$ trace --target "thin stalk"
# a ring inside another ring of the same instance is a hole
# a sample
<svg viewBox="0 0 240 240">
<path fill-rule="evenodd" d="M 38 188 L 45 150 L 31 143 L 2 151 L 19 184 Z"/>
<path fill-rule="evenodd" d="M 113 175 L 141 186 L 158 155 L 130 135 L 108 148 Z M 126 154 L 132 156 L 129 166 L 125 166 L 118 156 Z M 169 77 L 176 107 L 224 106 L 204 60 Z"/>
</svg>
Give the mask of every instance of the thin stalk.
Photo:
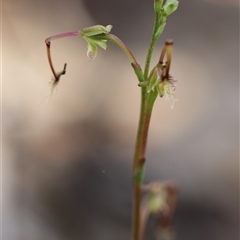
<svg viewBox="0 0 240 240">
<path fill-rule="evenodd" d="M 53 65 L 51 55 L 51 49 L 50 51 L 51 42 L 46 42 L 47 54 L 48 59 L 50 67 L 54 76 L 53 82 L 54 80 L 54 85 L 56 85 L 59 81 L 61 76 L 65 74 L 66 72 L 66 70 L 67 64 L 65 63 L 62 71 L 58 73 L 56 73 L 56 72 Z"/>
<path fill-rule="evenodd" d="M 47 54 L 48 59 L 51 70 L 54 76 L 55 81 L 57 78 L 58 80 L 58 77 L 53 65 L 51 55 L 51 49 L 50 51 L 51 42 L 46 42 Z"/>
<path fill-rule="evenodd" d="M 68 37 L 72 37 L 77 36 L 79 35 L 79 31 L 76 31 L 72 32 L 62 33 L 60 34 L 54 35 L 46 39 L 45 42 L 47 50 L 47 55 L 50 67 L 52 72 L 54 76 L 54 84 L 57 84 L 59 81 L 62 74 L 63 76 L 66 72 L 66 68 L 67 64 L 65 63 L 62 71 L 58 73 L 55 71 L 52 60 L 51 55 L 51 51 L 50 47 L 51 45 L 51 41 L 54 40 L 61 38 Z"/>
<path fill-rule="evenodd" d="M 146 101 L 146 88 L 142 86 L 142 96 L 141 105 L 140 116 L 136 141 L 133 168 L 133 240 L 138 240 L 142 239 L 140 225 L 141 211 L 140 213 L 141 203 L 141 188 L 143 180 L 144 171 L 145 165 L 145 157 L 147 142 L 148 132 L 152 111 L 153 105 Z"/>
<path fill-rule="evenodd" d="M 156 42 L 158 38 L 158 37 L 155 36 L 156 31 L 157 33 L 157 28 L 159 27 L 158 25 L 159 15 L 155 13 L 154 22 L 154 24 L 152 36 L 148 51 L 148 53 L 146 59 L 144 74 L 145 79 L 147 79 L 149 71 L 150 64 L 151 60 L 154 47 Z"/>
<path fill-rule="evenodd" d="M 77 36 L 79 35 L 79 31 L 74 31 L 72 32 L 68 32 L 55 35 L 52 36 L 47 38 L 45 41 L 46 44 L 52 41 L 53 40 L 54 40 L 66 37 L 72 37 Z"/>
<path fill-rule="evenodd" d="M 112 34 L 107 34 L 109 35 L 106 35 L 105 39 L 106 37 L 106 39 L 111 41 L 118 45 L 125 53 L 131 62 L 131 63 L 138 64 L 134 56 L 127 46 L 116 36 Z"/>
<path fill-rule="evenodd" d="M 151 102 L 147 96 L 147 91 L 146 87 L 141 87 L 141 99 L 140 116 L 138 126 L 138 133 L 137 131 L 135 150 L 133 165 L 133 210 L 132 217 L 133 225 L 132 240 L 141 240 L 143 236 L 143 228 L 146 226 L 140 226 L 141 220 L 141 201 L 142 195 L 141 188 L 143 181 L 146 158 L 145 157 L 147 142 L 149 126 L 154 102 Z M 155 14 L 153 31 L 151 40 L 147 55 L 144 71 L 144 79 L 147 80 L 149 72 L 150 64 L 154 47 L 157 40 L 156 33 L 158 29 L 159 14 Z"/>
</svg>

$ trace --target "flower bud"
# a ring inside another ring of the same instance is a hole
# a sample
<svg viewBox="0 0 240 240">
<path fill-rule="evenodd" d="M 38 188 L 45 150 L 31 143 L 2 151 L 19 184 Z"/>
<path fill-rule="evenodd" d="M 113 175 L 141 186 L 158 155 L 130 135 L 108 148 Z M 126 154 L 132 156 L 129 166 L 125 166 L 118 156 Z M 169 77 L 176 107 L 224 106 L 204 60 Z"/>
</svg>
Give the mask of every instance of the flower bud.
<svg viewBox="0 0 240 240">
<path fill-rule="evenodd" d="M 173 12 L 177 10 L 179 3 L 179 1 L 175 0 L 167 0 L 163 7 L 163 10 L 167 16 L 168 16 L 173 13 Z"/>
<path fill-rule="evenodd" d="M 160 13 L 162 7 L 163 1 L 163 0 L 154 0 L 154 9 L 156 13 Z"/>
<path fill-rule="evenodd" d="M 155 33 L 155 38 L 158 38 L 163 31 L 167 22 L 167 16 L 165 12 L 163 11 L 162 10 L 161 17 L 160 16 L 159 20 L 157 24 L 158 27 L 156 32 Z"/>
</svg>

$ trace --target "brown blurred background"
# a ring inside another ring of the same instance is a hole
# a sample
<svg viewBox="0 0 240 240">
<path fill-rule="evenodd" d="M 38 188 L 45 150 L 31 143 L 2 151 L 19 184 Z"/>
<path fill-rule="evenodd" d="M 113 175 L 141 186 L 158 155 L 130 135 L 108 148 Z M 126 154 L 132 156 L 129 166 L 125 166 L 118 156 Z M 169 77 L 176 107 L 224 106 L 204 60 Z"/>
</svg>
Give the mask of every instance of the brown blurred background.
<svg viewBox="0 0 240 240">
<path fill-rule="evenodd" d="M 67 74 L 63 76 L 55 94 L 48 104 L 45 103 L 51 77 L 51 73 L 47 61 L 44 41 L 46 37 L 59 33 L 76 30 L 96 24 L 113 24 L 112 32 L 122 39 L 130 48 L 139 62 L 143 65 L 152 29 L 153 15 L 153 1 L 121 0 L 34 0 L 2 0 L 2 41 L 3 145 L 2 178 L 2 235 L 4 240 L 84 240 L 88 239 L 95 240 L 130 239 L 131 205 L 131 174 L 133 150 L 139 112 L 140 93 L 135 76 L 125 55 L 114 45 L 110 43 L 107 51 L 100 50 L 96 59 L 90 63 L 86 56 L 86 44 L 82 38 L 67 38 L 52 42 L 52 52 L 56 69 L 60 70 L 65 62 L 68 62 Z M 156 63 L 165 40 L 171 37 L 174 41 L 173 61 L 171 73 L 179 81 L 175 96 L 179 99 L 172 111 L 166 101 L 159 99 L 156 103 L 150 129 L 147 156 L 146 183 L 158 179 L 164 180 L 172 179 L 178 182 L 180 193 L 174 221 L 176 240 L 239 240 L 239 134 L 239 3 L 235 0 L 198 0 L 194 1 L 186 0 L 181 2 L 178 11 L 169 17 L 167 26 L 155 49 L 152 65 Z M 154 234 L 155 224 L 152 218 L 148 226 L 146 239 L 155 239 Z"/>
</svg>

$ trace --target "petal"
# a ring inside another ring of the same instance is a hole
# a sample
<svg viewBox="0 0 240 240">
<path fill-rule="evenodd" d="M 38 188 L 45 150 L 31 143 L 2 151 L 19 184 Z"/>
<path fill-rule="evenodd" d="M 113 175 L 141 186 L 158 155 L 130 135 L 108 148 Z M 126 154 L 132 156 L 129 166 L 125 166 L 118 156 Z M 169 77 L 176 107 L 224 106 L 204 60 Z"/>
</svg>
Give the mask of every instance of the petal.
<svg viewBox="0 0 240 240">
<path fill-rule="evenodd" d="M 89 60 L 93 60 L 97 55 L 98 51 L 98 49 L 95 43 L 90 41 L 86 41 L 88 42 L 87 51 L 87 56 L 91 59 Z"/>
</svg>

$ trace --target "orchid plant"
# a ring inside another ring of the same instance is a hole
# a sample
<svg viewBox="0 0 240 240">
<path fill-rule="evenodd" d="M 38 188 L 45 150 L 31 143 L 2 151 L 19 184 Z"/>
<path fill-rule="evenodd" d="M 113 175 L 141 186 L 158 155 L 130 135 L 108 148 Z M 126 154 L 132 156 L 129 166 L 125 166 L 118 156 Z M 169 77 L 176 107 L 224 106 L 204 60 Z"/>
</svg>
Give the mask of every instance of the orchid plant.
<svg viewBox="0 0 240 240">
<path fill-rule="evenodd" d="M 177 184 L 171 181 L 153 182 L 147 185 L 143 185 L 145 165 L 146 161 L 146 151 L 148 132 L 153 107 L 158 95 L 161 98 L 165 98 L 169 101 L 172 109 L 176 100 L 174 96 L 174 92 L 176 88 L 176 80 L 170 74 L 170 70 L 172 59 L 173 40 L 166 41 L 156 65 L 149 72 L 152 55 L 156 42 L 163 31 L 167 22 L 167 18 L 178 8 L 179 2 L 176 0 L 154 0 L 154 26 L 144 68 L 143 70 L 130 50 L 119 38 L 111 33 L 112 28 L 111 24 L 107 26 L 97 25 L 85 28 L 79 31 L 69 32 L 55 35 L 50 37 L 45 40 L 47 50 L 47 54 L 50 67 L 53 74 L 53 79 L 51 83 L 51 95 L 58 84 L 62 75 L 66 73 L 67 64 L 64 64 L 63 70 L 59 72 L 55 71 L 52 60 L 50 51 L 51 41 L 59 38 L 81 36 L 87 43 L 87 55 L 91 61 L 97 56 L 99 46 L 106 51 L 108 42 L 112 42 L 118 45 L 127 56 L 135 73 L 138 80 L 138 85 L 141 90 L 141 101 L 140 116 L 138 126 L 133 164 L 132 182 L 133 184 L 133 202 L 132 225 L 132 240 L 139 240 L 143 239 L 145 226 L 148 218 L 151 213 L 157 215 L 158 222 L 157 233 L 160 239 L 172 239 L 172 233 L 171 229 L 173 212 L 176 204 L 177 194 Z"/>
</svg>

